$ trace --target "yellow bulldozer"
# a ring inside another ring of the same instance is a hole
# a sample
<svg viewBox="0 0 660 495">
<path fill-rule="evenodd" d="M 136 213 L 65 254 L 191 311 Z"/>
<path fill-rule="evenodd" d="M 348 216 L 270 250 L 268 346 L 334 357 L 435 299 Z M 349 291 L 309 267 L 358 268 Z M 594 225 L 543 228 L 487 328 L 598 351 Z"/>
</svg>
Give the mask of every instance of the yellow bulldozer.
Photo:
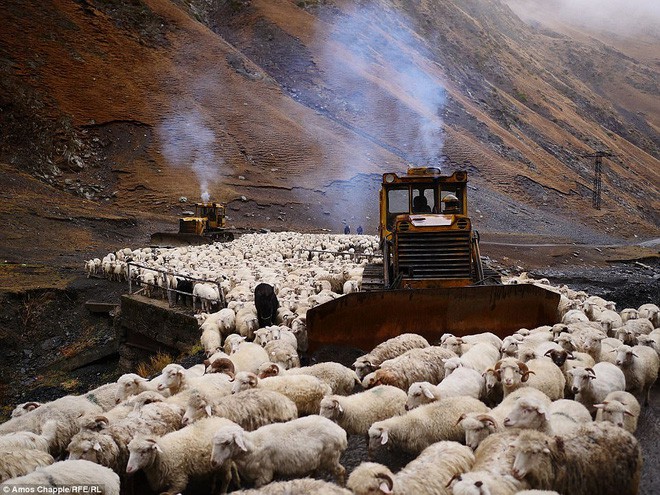
<svg viewBox="0 0 660 495">
<path fill-rule="evenodd" d="M 366 265 L 363 275 L 362 290 L 312 308 L 307 313 L 307 325 L 311 352 L 323 346 L 346 345 L 370 351 L 378 343 L 405 332 L 417 333 L 436 342 L 444 332 L 458 336 L 489 331 L 503 337 L 523 328 L 532 328 L 556 322 L 560 294 L 530 284 L 502 285 L 498 273 L 483 267 L 479 247 L 479 235 L 474 229 L 468 213 L 467 190 L 468 175 L 464 170 L 443 176 L 438 168 L 410 168 L 406 174 L 386 173 L 382 176 L 379 231 L 383 262 Z"/>
<path fill-rule="evenodd" d="M 234 232 L 226 227 L 225 205 L 221 203 L 209 202 L 195 203 L 195 212 L 193 216 L 179 218 L 179 232 L 159 232 L 151 235 L 151 245 L 162 247 L 175 247 L 189 245 L 209 244 L 215 242 L 228 242 L 234 239 Z"/>
</svg>

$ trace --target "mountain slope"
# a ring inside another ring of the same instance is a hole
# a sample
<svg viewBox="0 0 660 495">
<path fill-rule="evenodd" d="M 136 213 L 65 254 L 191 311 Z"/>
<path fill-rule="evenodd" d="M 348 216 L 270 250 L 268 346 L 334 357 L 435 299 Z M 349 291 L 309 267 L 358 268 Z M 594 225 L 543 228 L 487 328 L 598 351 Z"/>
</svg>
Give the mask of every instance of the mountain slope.
<svg viewBox="0 0 660 495">
<path fill-rule="evenodd" d="M 519 16 L 502 1 L 460 1 L 295 2 L 280 0 L 174 2 L 166 0 L 57 0 L 39 5 L 10 0 L 0 6 L 5 23 L 0 33 L 0 125 L 0 157 L 9 175 L 28 173 L 43 183 L 44 194 L 75 205 L 87 200 L 105 215 L 131 218 L 121 236 L 90 244 L 90 252 L 118 242 L 143 243 L 145 232 L 169 224 L 188 207 L 180 198 L 198 199 L 206 192 L 214 200 L 228 201 L 233 224 L 275 228 L 340 228 L 342 220 L 374 230 L 380 173 L 405 170 L 408 165 L 440 165 L 446 172 L 466 167 L 473 183 L 471 209 L 482 232 L 519 232 L 606 242 L 618 237 L 659 237 L 658 70 L 651 57 L 589 36 L 575 37 Z M 608 149 L 617 156 L 605 160 L 602 210 L 591 210 L 593 163 L 582 154 Z M 30 222 L 17 201 L 0 214 L 5 222 Z"/>
</svg>

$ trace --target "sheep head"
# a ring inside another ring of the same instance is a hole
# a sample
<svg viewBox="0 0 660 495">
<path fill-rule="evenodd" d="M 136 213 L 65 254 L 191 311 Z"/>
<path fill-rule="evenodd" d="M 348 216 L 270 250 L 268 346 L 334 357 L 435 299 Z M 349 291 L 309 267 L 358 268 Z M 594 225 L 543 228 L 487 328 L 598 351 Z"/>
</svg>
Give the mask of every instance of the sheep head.
<svg viewBox="0 0 660 495">
<path fill-rule="evenodd" d="M 257 376 L 253 373 L 249 372 L 240 372 L 235 375 L 235 377 L 229 381 L 233 381 L 232 394 L 245 390 L 257 387 L 259 380 Z"/>
<path fill-rule="evenodd" d="M 552 438 L 540 432 L 533 430 L 524 430 L 510 446 L 515 455 L 512 472 L 513 476 L 518 480 L 522 480 L 527 476 L 538 470 L 545 464 L 551 461 L 551 446 Z"/>
<path fill-rule="evenodd" d="M 562 367 L 568 357 L 568 352 L 564 349 L 560 350 L 556 349 L 549 349 L 544 355 L 545 357 L 549 357 L 558 367 Z"/>
<path fill-rule="evenodd" d="M 344 414 L 344 410 L 337 398 L 325 396 L 322 400 L 320 404 L 320 410 L 319 415 L 335 421 L 341 418 Z"/>
<path fill-rule="evenodd" d="M 619 427 L 624 428 L 625 426 L 625 416 L 635 417 L 635 413 L 631 412 L 627 405 L 617 400 L 611 400 L 609 401 L 604 401 L 599 404 L 594 404 L 594 407 L 601 410 L 601 415 L 602 421 L 607 421 L 612 423 Z"/>
<path fill-rule="evenodd" d="M 235 453 L 248 451 L 248 445 L 245 436 L 245 431 L 239 425 L 223 426 L 216 432 L 213 438 L 212 445 L 211 462 L 212 466 L 217 467 L 221 466 L 232 457 Z"/>
<path fill-rule="evenodd" d="M 157 456 L 163 452 L 156 439 L 155 438 L 136 436 L 138 437 L 133 438 L 128 445 L 129 453 L 130 453 L 127 465 L 126 472 L 127 474 L 131 474 L 152 464 L 155 460 Z"/>
<path fill-rule="evenodd" d="M 368 450 L 370 456 L 381 446 L 387 444 L 389 440 L 389 430 L 381 426 L 377 426 L 374 423 L 368 430 L 369 441 Z"/>
<path fill-rule="evenodd" d="M 212 416 L 212 406 L 207 397 L 198 391 L 194 390 L 190 395 L 186 409 L 182 419 L 182 424 L 185 426 L 203 417 L 208 417 Z"/>
<path fill-rule="evenodd" d="M 393 493 L 394 485 L 394 476 L 390 470 L 382 464 L 370 462 L 364 462 L 352 472 L 347 482 L 347 486 L 353 493 L 366 494 L 389 494 Z"/>
<path fill-rule="evenodd" d="M 523 397 L 518 400 L 503 422 L 504 426 L 509 427 L 534 428 L 540 428 L 544 422 L 548 421 L 549 414 L 545 406 L 537 401 Z"/>
<path fill-rule="evenodd" d="M 474 450 L 476 449 L 483 440 L 491 434 L 499 430 L 498 425 L 496 420 L 491 416 L 487 414 L 481 414 L 469 413 L 467 414 L 462 414 L 459 418 L 456 424 L 460 424 L 465 432 L 466 445 Z"/>
</svg>

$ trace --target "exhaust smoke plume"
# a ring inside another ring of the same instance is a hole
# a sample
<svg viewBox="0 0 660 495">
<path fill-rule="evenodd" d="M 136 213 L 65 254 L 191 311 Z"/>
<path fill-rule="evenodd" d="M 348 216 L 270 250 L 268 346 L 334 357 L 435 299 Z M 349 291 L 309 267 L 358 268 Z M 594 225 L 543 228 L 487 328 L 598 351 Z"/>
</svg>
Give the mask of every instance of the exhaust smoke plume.
<svg viewBox="0 0 660 495">
<path fill-rule="evenodd" d="M 201 201 L 208 202 L 211 197 L 209 190 L 212 185 L 219 180 L 219 169 L 224 162 L 216 148 L 217 144 L 215 133 L 203 120 L 201 115 L 193 110 L 189 110 L 175 113 L 163 121 L 157 129 L 158 138 L 162 145 L 162 151 L 170 164 L 178 168 L 191 169 L 199 182 Z"/>
<path fill-rule="evenodd" d="M 358 5 L 354 11 L 340 17 L 332 28 L 331 43 L 326 43 L 323 55 L 326 79 L 332 87 L 343 88 L 343 106 L 358 115 L 361 121 L 370 123 L 363 130 L 380 140 L 384 134 L 396 140 L 393 144 L 407 160 L 417 165 L 436 165 L 441 162 L 444 140 L 441 114 L 445 104 L 445 90 L 435 75 L 430 73 L 422 64 L 426 62 L 427 51 L 402 13 L 395 10 L 384 11 L 372 6 Z M 351 161 L 365 158 L 367 152 L 361 154 L 357 138 L 346 166 L 351 167 Z"/>
</svg>

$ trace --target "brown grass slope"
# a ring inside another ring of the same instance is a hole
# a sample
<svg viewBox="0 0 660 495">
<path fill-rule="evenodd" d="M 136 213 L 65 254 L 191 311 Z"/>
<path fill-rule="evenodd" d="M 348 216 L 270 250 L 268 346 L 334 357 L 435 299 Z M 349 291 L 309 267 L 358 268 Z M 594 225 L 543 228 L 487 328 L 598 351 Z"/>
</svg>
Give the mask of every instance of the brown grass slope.
<svg viewBox="0 0 660 495">
<path fill-rule="evenodd" d="M 46 236 L 12 234 L 0 243 L 0 255 L 13 260 L 22 249 L 34 249 L 38 259 L 53 259 L 79 242 L 88 253 L 99 253 L 115 244 L 143 244 L 149 230 L 168 225 L 189 206 L 178 201 L 181 196 L 196 200 L 205 189 L 213 199 L 230 202 L 231 223 L 280 228 L 340 228 L 341 220 L 374 228 L 379 175 L 388 170 L 403 170 L 409 164 L 467 168 L 473 177 L 472 209 L 479 226 L 486 231 L 521 232 L 594 241 L 633 236 L 658 237 L 659 176 L 657 118 L 657 67 L 593 38 L 580 39 L 523 22 L 502 1 L 295 2 L 279 0 L 173 2 L 165 0 L 55 0 L 43 3 L 8 0 L 0 5 L 3 24 L 0 34 L 0 157 L 4 182 L 15 179 L 27 189 L 5 194 L 0 222 L 53 233 L 73 224 L 72 244 L 47 242 Z M 580 155 L 599 149 L 611 149 L 617 156 L 605 162 L 602 211 L 591 210 L 592 163 Z M 66 210 L 76 222 L 54 219 L 56 206 Z M 108 221 L 114 222 L 114 234 L 108 234 Z"/>
</svg>

